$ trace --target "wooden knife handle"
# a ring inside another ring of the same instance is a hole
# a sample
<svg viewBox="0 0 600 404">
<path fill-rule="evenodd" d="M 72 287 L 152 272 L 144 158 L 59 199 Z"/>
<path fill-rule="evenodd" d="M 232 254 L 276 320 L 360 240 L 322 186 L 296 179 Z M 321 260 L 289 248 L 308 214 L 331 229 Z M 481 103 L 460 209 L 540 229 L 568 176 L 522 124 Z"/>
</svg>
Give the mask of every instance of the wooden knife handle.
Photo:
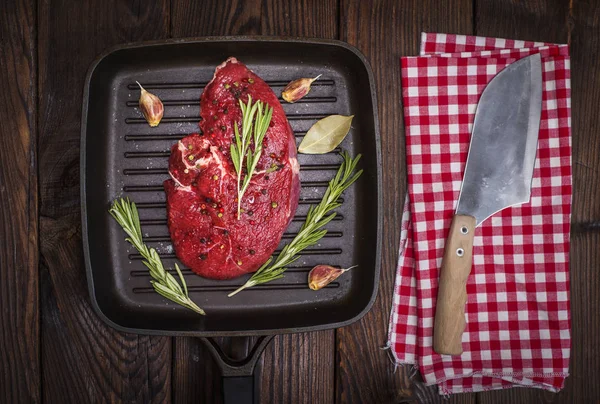
<svg viewBox="0 0 600 404">
<path fill-rule="evenodd" d="M 464 215 L 454 215 L 446 243 L 440 274 L 434 326 L 434 349 L 438 354 L 457 355 L 462 354 L 462 336 L 465 326 L 466 283 L 472 267 L 472 250 L 476 221 L 475 217 Z"/>
</svg>

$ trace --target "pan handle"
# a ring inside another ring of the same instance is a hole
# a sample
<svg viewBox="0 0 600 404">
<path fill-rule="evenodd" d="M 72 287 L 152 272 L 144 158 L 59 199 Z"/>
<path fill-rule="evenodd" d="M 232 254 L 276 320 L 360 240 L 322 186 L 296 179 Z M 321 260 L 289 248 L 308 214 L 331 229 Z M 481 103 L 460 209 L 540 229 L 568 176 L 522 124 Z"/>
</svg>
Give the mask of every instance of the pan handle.
<svg viewBox="0 0 600 404">
<path fill-rule="evenodd" d="M 255 366 L 262 353 L 271 340 L 273 339 L 274 335 L 260 336 L 245 359 L 236 360 L 227 355 L 213 338 L 201 338 L 202 341 L 210 351 L 221 370 L 222 376 L 224 404 L 252 404 L 258 402 L 257 391 L 255 388 L 254 373 Z"/>
</svg>

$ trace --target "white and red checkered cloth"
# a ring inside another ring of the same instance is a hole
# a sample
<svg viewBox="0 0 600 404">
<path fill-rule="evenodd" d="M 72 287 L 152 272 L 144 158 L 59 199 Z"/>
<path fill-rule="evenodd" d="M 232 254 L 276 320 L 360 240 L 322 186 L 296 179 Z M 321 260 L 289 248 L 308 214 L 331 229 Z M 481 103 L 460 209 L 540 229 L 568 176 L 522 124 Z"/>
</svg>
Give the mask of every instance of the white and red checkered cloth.
<svg viewBox="0 0 600 404">
<path fill-rule="evenodd" d="M 398 364 L 414 364 L 427 384 L 437 383 L 441 394 L 499 389 L 519 386 L 534 387 L 555 391 L 561 390 L 568 374 L 570 346 L 569 265 L 569 238 L 572 195 L 570 113 L 570 63 L 568 46 L 480 37 L 427 33 L 422 35 L 421 56 L 402 58 L 402 87 L 406 133 L 406 151 L 408 171 L 408 195 L 403 214 L 400 252 L 388 342 Z M 488 82 L 510 63 L 533 53 L 542 54 L 543 84 L 543 102 L 537 154 L 530 202 L 495 214 L 476 229 L 473 252 L 473 267 L 467 283 L 466 326 L 462 341 L 464 353 L 456 357 L 436 354 L 432 349 L 433 330 L 438 278 L 445 242 L 460 190 L 477 102 Z"/>
</svg>

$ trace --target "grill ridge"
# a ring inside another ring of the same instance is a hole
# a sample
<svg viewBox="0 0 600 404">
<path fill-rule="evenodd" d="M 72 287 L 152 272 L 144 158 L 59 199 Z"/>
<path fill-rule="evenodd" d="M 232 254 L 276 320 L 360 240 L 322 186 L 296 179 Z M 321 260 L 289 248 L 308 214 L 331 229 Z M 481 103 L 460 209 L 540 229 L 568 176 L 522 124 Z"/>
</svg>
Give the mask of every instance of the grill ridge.
<svg viewBox="0 0 600 404">
<path fill-rule="evenodd" d="M 146 89 L 171 89 L 175 90 L 184 89 L 203 89 L 208 84 L 208 80 L 204 82 L 174 83 L 139 83 Z M 320 79 L 311 84 L 312 87 L 327 86 L 335 86 L 335 81 L 331 79 Z M 270 87 L 285 87 L 291 81 L 275 80 L 264 80 Z M 137 83 L 129 83 L 126 89 L 133 90 L 139 90 Z"/>
<path fill-rule="evenodd" d="M 306 289 L 307 287 L 306 281 L 302 283 L 288 284 L 278 284 L 276 283 L 257 285 L 246 290 L 250 291 L 277 290 L 289 290 Z M 192 286 L 188 286 L 188 290 L 190 293 L 215 291 L 220 292 L 229 292 L 234 290 L 243 284 L 237 285 L 214 285 Z M 140 288 L 133 288 L 133 292 L 136 294 L 145 293 L 155 293 L 153 287 L 142 287 Z M 333 282 L 321 289 L 337 289 L 341 285 L 337 282 Z"/>
<path fill-rule="evenodd" d="M 164 106 L 200 106 L 200 100 L 195 98 L 196 99 L 177 100 L 173 100 L 161 99 Z M 337 101 L 337 97 L 325 96 L 308 96 L 303 98 L 302 103 L 334 103 Z M 127 107 L 138 107 L 139 103 L 138 101 L 127 101 L 126 104 Z M 279 97 L 279 102 L 283 101 L 283 98 Z"/>
<path fill-rule="evenodd" d="M 302 256 L 307 255 L 337 255 L 342 254 L 343 250 L 340 248 L 331 248 L 327 249 L 323 248 L 316 248 L 310 249 L 308 248 L 297 254 Z M 144 259 L 141 255 L 137 253 L 133 253 L 128 255 L 129 260 L 140 260 Z M 176 255 L 172 253 L 163 253 L 160 258 L 167 259 L 177 259 Z M 273 253 L 276 255 L 280 253 L 282 249 L 278 249 Z"/>
<path fill-rule="evenodd" d="M 140 223 L 142 226 L 147 225 L 167 225 L 167 220 L 165 219 L 140 219 Z M 297 215 L 291 220 L 294 222 L 302 222 L 306 220 L 306 215 Z M 340 221 L 345 220 L 343 216 L 339 214 L 337 214 L 333 219 L 332 221 Z"/>
<path fill-rule="evenodd" d="M 140 134 L 137 128 L 146 124 L 146 119 L 134 112 L 139 102 L 130 98 L 124 102 L 129 111 L 123 119 L 130 131 L 123 136 L 126 145 L 136 142 L 135 150 L 124 150 L 123 155 L 130 166 L 121 170 L 121 179 L 135 178 L 137 182 L 145 180 L 144 176 L 165 176 L 169 174 L 166 161 L 151 167 L 140 167 L 135 161 L 139 159 L 167 159 L 170 155 L 170 150 L 151 150 L 159 144 L 153 142 L 177 142 L 197 129 L 186 126 L 187 133 L 169 133 L 168 126 L 163 126 L 162 133 L 154 133 L 149 129 Z M 200 95 L 207 82 L 193 82 L 191 83 L 141 83 L 148 90 L 163 90 L 160 94 L 165 107 L 196 107 L 185 111 L 183 116 L 165 116 L 160 123 L 169 125 L 196 123 L 201 121 L 196 108 L 200 105 Z M 338 100 L 338 94 L 311 94 L 293 105 L 282 103 L 288 108 L 297 107 L 296 111 L 285 114 L 294 128 L 294 134 L 297 139 L 303 137 L 307 130 L 299 130 L 331 114 L 321 113 L 323 109 L 335 111 Z M 140 219 L 145 232 L 144 243 L 172 243 L 169 234 L 153 226 L 167 226 L 166 214 L 157 211 L 165 212 L 166 205 L 164 201 L 145 201 L 136 203 L 141 211 L 152 211 L 152 215 L 159 214 L 161 218 Z M 305 257 L 314 257 L 329 256 L 328 262 L 335 262 L 343 252 L 344 231 L 329 231 L 324 237 L 334 243 L 332 248 L 317 247 L 309 248 L 299 254 Z M 330 177 L 341 165 L 337 162 L 318 160 L 325 156 L 339 153 L 342 149 L 338 147 L 323 156 L 312 156 L 310 163 L 301 164 L 300 170 L 308 174 L 327 171 Z M 282 278 L 276 282 L 251 288 L 251 290 L 293 290 L 306 289 L 306 282 L 294 283 L 298 280 Z M 130 183 L 122 186 L 123 193 L 143 193 L 160 192 L 164 190 L 162 184 L 151 183 L 140 185 Z M 211 292 L 230 291 L 238 287 L 221 283 L 220 285 L 189 285 L 189 292 Z M 322 189 L 328 187 L 328 181 L 313 180 L 301 182 L 302 189 L 315 188 Z M 288 273 L 307 274 L 313 266 L 303 265 L 289 267 Z M 314 83 L 312 87 L 334 88 L 335 80 L 321 79 Z M 313 196 L 299 200 L 299 205 L 314 205 L 320 202 L 322 198 Z M 178 91 L 187 89 L 201 89 L 183 99 L 181 94 L 168 93 L 169 90 Z M 149 273 L 145 270 L 130 270 L 130 276 L 138 278 L 149 278 Z M 142 287 L 138 285 L 132 289 L 135 294 L 153 293 L 152 286 Z M 285 80 L 270 80 L 266 82 L 272 87 L 284 87 L 290 82 Z M 292 240 L 298 233 L 288 231 L 282 235 L 282 240 Z M 143 260 L 140 254 L 132 253 L 127 256 L 130 261 Z M 305 221 L 307 216 L 298 214 L 291 220 L 296 223 Z M 160 253 L 162 258 L 172 260 L 177 258 L 174 253 Z M 303 112 L 302 104 L 313 104 L 312 113 Z M 196 277 L 189 268 L 182 268 L 182 273 L 186 276 Z M 337 282 L 333 282 L 326 287 L 335 290 L 341 285 Z M 138 90 L 137 84 L 130 83 L 125 87 L 129 90 Z M 346 219 L 339 213 L 333 220 L 339 223 Z M 137 150 L 138 144 L 143 145 L 145 150 Z M 152 178 L 148 177 L 148 181 L 156 182 L 156 177 Z M 277 249 L 273 254 L 279 254 L 282 249 Z M 176 271 L 170 268 L 169 272 L 175 275 Z M 343 203 L 345 198 L 341 197 L 338 202 Z M 185 115 L 192 112 L 193 116 Z M 281 90 L 275 90 L 279 95 Z"/>
</svg>

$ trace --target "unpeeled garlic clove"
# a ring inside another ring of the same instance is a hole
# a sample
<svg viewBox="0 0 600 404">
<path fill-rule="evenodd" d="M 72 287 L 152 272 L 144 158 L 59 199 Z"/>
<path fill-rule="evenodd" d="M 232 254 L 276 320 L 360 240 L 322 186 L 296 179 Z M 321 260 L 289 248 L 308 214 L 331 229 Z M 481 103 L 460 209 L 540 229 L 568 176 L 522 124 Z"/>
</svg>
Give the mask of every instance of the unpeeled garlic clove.
<svg viewBox="0 0 600 404">
<path fill-rule="evenodd" d="M 289 103 L 293 103 L 299 100 L 309 93 L 311 88 L 311 84 L 322 75 L 318 75 L 317 77 L 313 78 L 301 78 L 293 81 L 288 84 L 285 88 L 282 93 L 282 98 Z"/>
<path fill-rule="evenodd" d="M 309 272 L 308 279 L 308 284 L 310 289 L 314 290 L 318 290 L 323 288 L 336 279 L 345 272 L 351 269 L 356 267 L 357 265 L 344 269 L 337 268 L 327 265 L 317 265 Z"/>
<path fill-rule="evenodd" d="M 148 123 L 152 127 L 156 127 L 162 119 L 164 112 L 164 107 L 162 101 L 155 95 L 149 92 L 142 87 L 140 83 L 136 81 L 139 86 L 141 90 L 139 101 L 139 107 Z"/>
</svg>

